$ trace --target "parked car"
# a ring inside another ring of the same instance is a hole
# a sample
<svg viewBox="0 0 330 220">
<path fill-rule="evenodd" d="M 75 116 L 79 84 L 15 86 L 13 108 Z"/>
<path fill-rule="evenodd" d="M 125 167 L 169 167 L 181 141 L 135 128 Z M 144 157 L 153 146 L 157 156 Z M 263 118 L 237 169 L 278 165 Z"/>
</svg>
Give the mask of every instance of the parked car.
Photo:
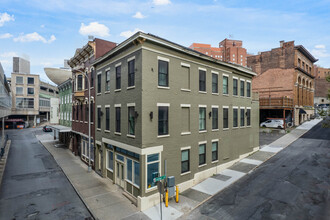
<svg viewBox="0 0 330 220">
<path fill-rule="evenodd" d="M 42 130 L 45 132 L 52 132 L 52 128 L 46 125 L 47 126 L 44 126 Z"/>
<path fill-rule="evenodd" d="M 274 128 L 284 128 L 284 124 L 283 119 L 270 119 L 266 121 L 261 123 L 260 126 L 261 127 L 267 128 L 265 127 Z"/>
</svg>

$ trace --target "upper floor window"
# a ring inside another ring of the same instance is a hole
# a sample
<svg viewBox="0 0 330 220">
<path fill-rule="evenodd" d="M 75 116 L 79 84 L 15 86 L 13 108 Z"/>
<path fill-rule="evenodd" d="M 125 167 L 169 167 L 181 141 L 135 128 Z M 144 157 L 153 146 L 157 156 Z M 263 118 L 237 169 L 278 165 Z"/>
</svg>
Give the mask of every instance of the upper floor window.
<svg viewBox="0 0 330 220">
<path fill-rule="evenodd" d="M 128 62 L 128 87 L 134 86 L 135 84 L 135 61 L 134 59 Z"/>
<path fill-rule="evenodd" d="M 251 97 L 251 82 L 247 82 L 247 97 Z"/>
<path fill-rule="evenodd" d="M 16 84 L 23 84 L 23 77 L 21 76 L 16 76 Z"/>
<path fill-rule="evenodd" d="M 223 94 L 228 94 L 228 76 L 225 76 L 224 74 L 223 79 Z"/>
<path fill-rule="evenodd" d="M 27 94 L 29 95 L 33 95 L 34 93 L 34 88 L 27 88 Z"/>
<path fill-rule="evenodd" d="M 167 135 L 169 133 L 168 124 L 168 111 L 169 107 L 167 106 L 159 106 L 158 109 L 158 135 Z"/>
<path fill-rule="evenodd" d="M 240 110 L 240 125 L 241 127 L 246 125 L 245 124 L 244 121 L 245 123 L 245 114 L 244 116 L 245 112 L 245 110 L 246 109 L 242 108 Z"/>
<path fill-rule="evenodd" d="M 223 107 L 223 128 L 228 128 L 228 108 L 227 107 Z"/>
<path fill-rule="evenodd" d="M 205 92 L 206 90 L 206 72 L 205 70 L 201 70 L 200 68 L 199 73 L 199 91 L 201 91 Z"/>
<path fill-rule="evenodd" d="M 218 74 L 214 73 L 212 73 L 212 93 L 218 93 Z"/>
<path fill-rule="evenodd" d="M 207 130 L 206 129 L 206 107 L 199 107 L 199 131 Z"/>
<path fill-rule="evenodd" d="M 106 114 L 106 123 L 105 130 L 109 131 L 110 129 L 110 108 L 108 107 L 105 108 Z"/>
<path fill-rule="evenodd" d="M 247 109 L 246 111 L 247 117 L 247 126 L 251 126 L 251 109 Z"/>
<path fill-rule="evenodd" d="M 135 135 L 135 107 L 133 106 L 129 106 L 128 109 L 128 134 L 133 135 Z"/>
<path fill-rule="evenodd" d="M 101 129 L 101 109 L 99 106 L 97 109 L 97 128 L 100 129 Z"/>
<path fill-rule="evenodd" d="M 236 107 L 237 108 L 233 108 L 233 126 L 234 128 L 238 127 L 238 108 Z"/>
<path fill-rule="evenodd" d="M 27 78 L 28 84 L 33 85 L 34 83 L 34 78 L 33 77 L 29 77 Z"/>
<path fill-rule="evenodd" d="M 110 70 L 107 70 L 105 74 L 106 79 L 105 86 L 105 91 L 110 91 Z"/>
<path fill-rule="evenodd" d="M 241 80 L 240 83 L 240 96 L 242 96 L 242 98 L 245 94 L 244 95 L 245 91 L 245 81 Z"/>
<path fill-rule="evenodd" d="M 234 77 L 233 82 L 233 95 L 237 96 L 238 94 L 238 79 L 235 79 Z"/>
<path fill-rule="evenodd" d="M 115 107 L 115 112 L 116 110 L 115 114 L 116 118 L 115 124 L 116 128 L 115 131 L 119 133 L 121 132 L 121 107 Z"/>
<path fill-rule="evenodd" d="M 23 95 L 23 87 L 16 87 L 16 95 Z"/>
<path fill-rule="evenodd" d="M 92 68 L 91 71 L 91 80 L 90 84 L 92 84 L 89 86 L 94 87 L 94 73 L 95 75 L 94 71 L 95 73 L 94 68 Z"/>
<path fill-rule="evenodd" d="M 101 93 L 101 74 L 98 74 L 97 77 L 97 93 Z"/>
<path fill-rule="evenodd" d="M 83 76 L 82 75 L 78 75 L 77 80 L 77 90 L 80 91 L 83 89 Z"/>
<path fill-rule="evenodd" d="M 116 69 L 116 89 L 121 89 L 121 66 L 117 66 Z"/>
<path fill-rule="evenodd" d="M 169 86 L 169 82 L 168 69 L 168 62 L 162 60 L 158 60 L 158 86 L 162 86 L 167 87 Z"/>
<path fill-rule="evenodd" d="M 218 129 L 218 108 L 216 107 L 217 108 L 212 108 L 212 129 Z"/>
<path fill-rule="evenodd" d="M 186 150 L 182 150 L 181 153 L 181 173 L 184 173 L 189 171 L 190 170 L 189 165 L 189 156 L 190 158 L 189 153 L 190 153 L 189 151 L 191 150 L 187 149 Z"/>
</svg>

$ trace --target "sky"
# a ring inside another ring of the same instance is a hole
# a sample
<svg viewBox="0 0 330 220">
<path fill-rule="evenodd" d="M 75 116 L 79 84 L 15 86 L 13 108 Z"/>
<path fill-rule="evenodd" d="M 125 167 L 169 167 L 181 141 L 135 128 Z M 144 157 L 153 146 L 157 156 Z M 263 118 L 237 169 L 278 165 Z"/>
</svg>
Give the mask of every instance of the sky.
<svg viewBox="0 0 330 220">
<path fill-rule="evenodd" d="M 217 48 L 219 42 L 226 38 L 241 40 L 248 53 L 256 54 L 260 51 L 265 51 L 279 47 L 279 41 L 283 40 L 288 41 L 294 40 L 296 45 L 302 45 L 314 55 L 319 60 L 316 64 L 330 69 L 330 0 L 278 0 L 274 1 L 260 0 L 194 0 L 190 1 L 176 0 L 131 0 L 127 1 L 93 0 L 1 0 L 0 7 L 0 61 L 6 74 L 9 78 L 12 71 L 12 62 L 13 56 L 17 56 L 29 58 L 31 67 L 31 73 L 40 75 L 41 80 L 50 82 L 44 71 L 44 67 L 62 67 L 65 59 L 73 57 L 75 50 L 87 44 L 89 35 L 114 42 L 121 43 L 137 31 L 150 33 L 188 47 L 193 43 L 207 43 Z"/>
</svg>

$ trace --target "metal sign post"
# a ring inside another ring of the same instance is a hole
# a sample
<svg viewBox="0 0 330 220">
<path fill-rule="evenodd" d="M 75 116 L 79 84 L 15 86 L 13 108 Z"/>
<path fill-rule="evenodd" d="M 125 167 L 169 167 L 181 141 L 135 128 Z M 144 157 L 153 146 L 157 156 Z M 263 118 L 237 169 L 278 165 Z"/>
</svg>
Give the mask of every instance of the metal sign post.
<svg viewBox="0 0 330 220">
<path fill-rule="evenodd" d="M 161 197 L 163 189 L 163 185 L 161 181 L 159 181 L 157 182 L 157 186 L 160 196 L 160 212 L 161 220 L 162 220 L 162 201 Z"/>
</svg>

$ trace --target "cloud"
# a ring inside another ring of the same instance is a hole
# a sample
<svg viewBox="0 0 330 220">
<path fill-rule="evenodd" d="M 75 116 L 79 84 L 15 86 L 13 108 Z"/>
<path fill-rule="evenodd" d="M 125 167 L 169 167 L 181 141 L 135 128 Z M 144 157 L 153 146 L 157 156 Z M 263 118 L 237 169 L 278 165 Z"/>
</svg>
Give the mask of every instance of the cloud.
<svg viewBox="0 0 330 220">
<path fill-rule="evenodd" d="M 171 4 L 171 1 L 169 0 L 153 0 L 153 4 L 158 5 L 166 5 Z"/>
<path fill-rule="evenodd" d="M 140 12 L 136 12 L 136 13 L 133 17 L 138 19 L 142 19 L 146 17 L 147 16 L 145 16 Z"/>
<path fill-rule="evenodd" d="M 9 33 L 4 33 L 6 34 L 0 34 L 0 39 L 4 39 L 11 38 L 13 35 Z"/>
<path fill-rule="evenodd" d="M 139 31 L 143 31 L 137 28 L 136 28 L 132 31 L 128 30 L 128 31 L 121 32 L 120 35 L 121 36 L 127 38 L 131 37 L 132 35 Z"/>
<path fill-rule="evenodd" d="M 9 58 L 18 56 L 16 52 L 6 52 L 1 54 L 0 53 L 0 57 L 3 58 Z"/>
<path fill-rule="evenodd" d="M 14 20 L 14 15 L 9 15 L 9 14 L 5 12 L 6 13 L 0 13 L 0 27 L 1 27 L 3 26 L 5 22 L 14 21 L 15 19 Z"/>
<path fill-rule="evenodd" d="M 94 35 L 102 37 L 105 37 L 110 36 L 109 30 L 110 31 L 108 27 L 103 24 L 101 24 L 97 22 L 92 22 L 88 24 L 90 25 L 86 25 L 83 23 L 81 23 L 81 28 L 80 26 L 79 33 L 82 35 Z"/>
<path fill-rule="evenodd" d="M 56 37 L 53 35 L 52 34 L 49 40 L 47 40 L 42 36 L 37 33 L 38 32 L 34 32 L 29 34 L 23 35 L 25 34 L 19 34 L 21 35 L 15 38 L 14 39 L 15 42 L 27 42 L 40 41 L 44 43 L 51 43 L 56 40 Z"/>
<path fill-rule="evenodd" d="M 42 28 L 45 28 L 45 25 L 43 24 L 39 26 Z"/>
<path fill-rule="evenodd" d="M 325 49 L 325 45 L 315 45 L 315 48 L 318 49 Z"/>
</svg>

